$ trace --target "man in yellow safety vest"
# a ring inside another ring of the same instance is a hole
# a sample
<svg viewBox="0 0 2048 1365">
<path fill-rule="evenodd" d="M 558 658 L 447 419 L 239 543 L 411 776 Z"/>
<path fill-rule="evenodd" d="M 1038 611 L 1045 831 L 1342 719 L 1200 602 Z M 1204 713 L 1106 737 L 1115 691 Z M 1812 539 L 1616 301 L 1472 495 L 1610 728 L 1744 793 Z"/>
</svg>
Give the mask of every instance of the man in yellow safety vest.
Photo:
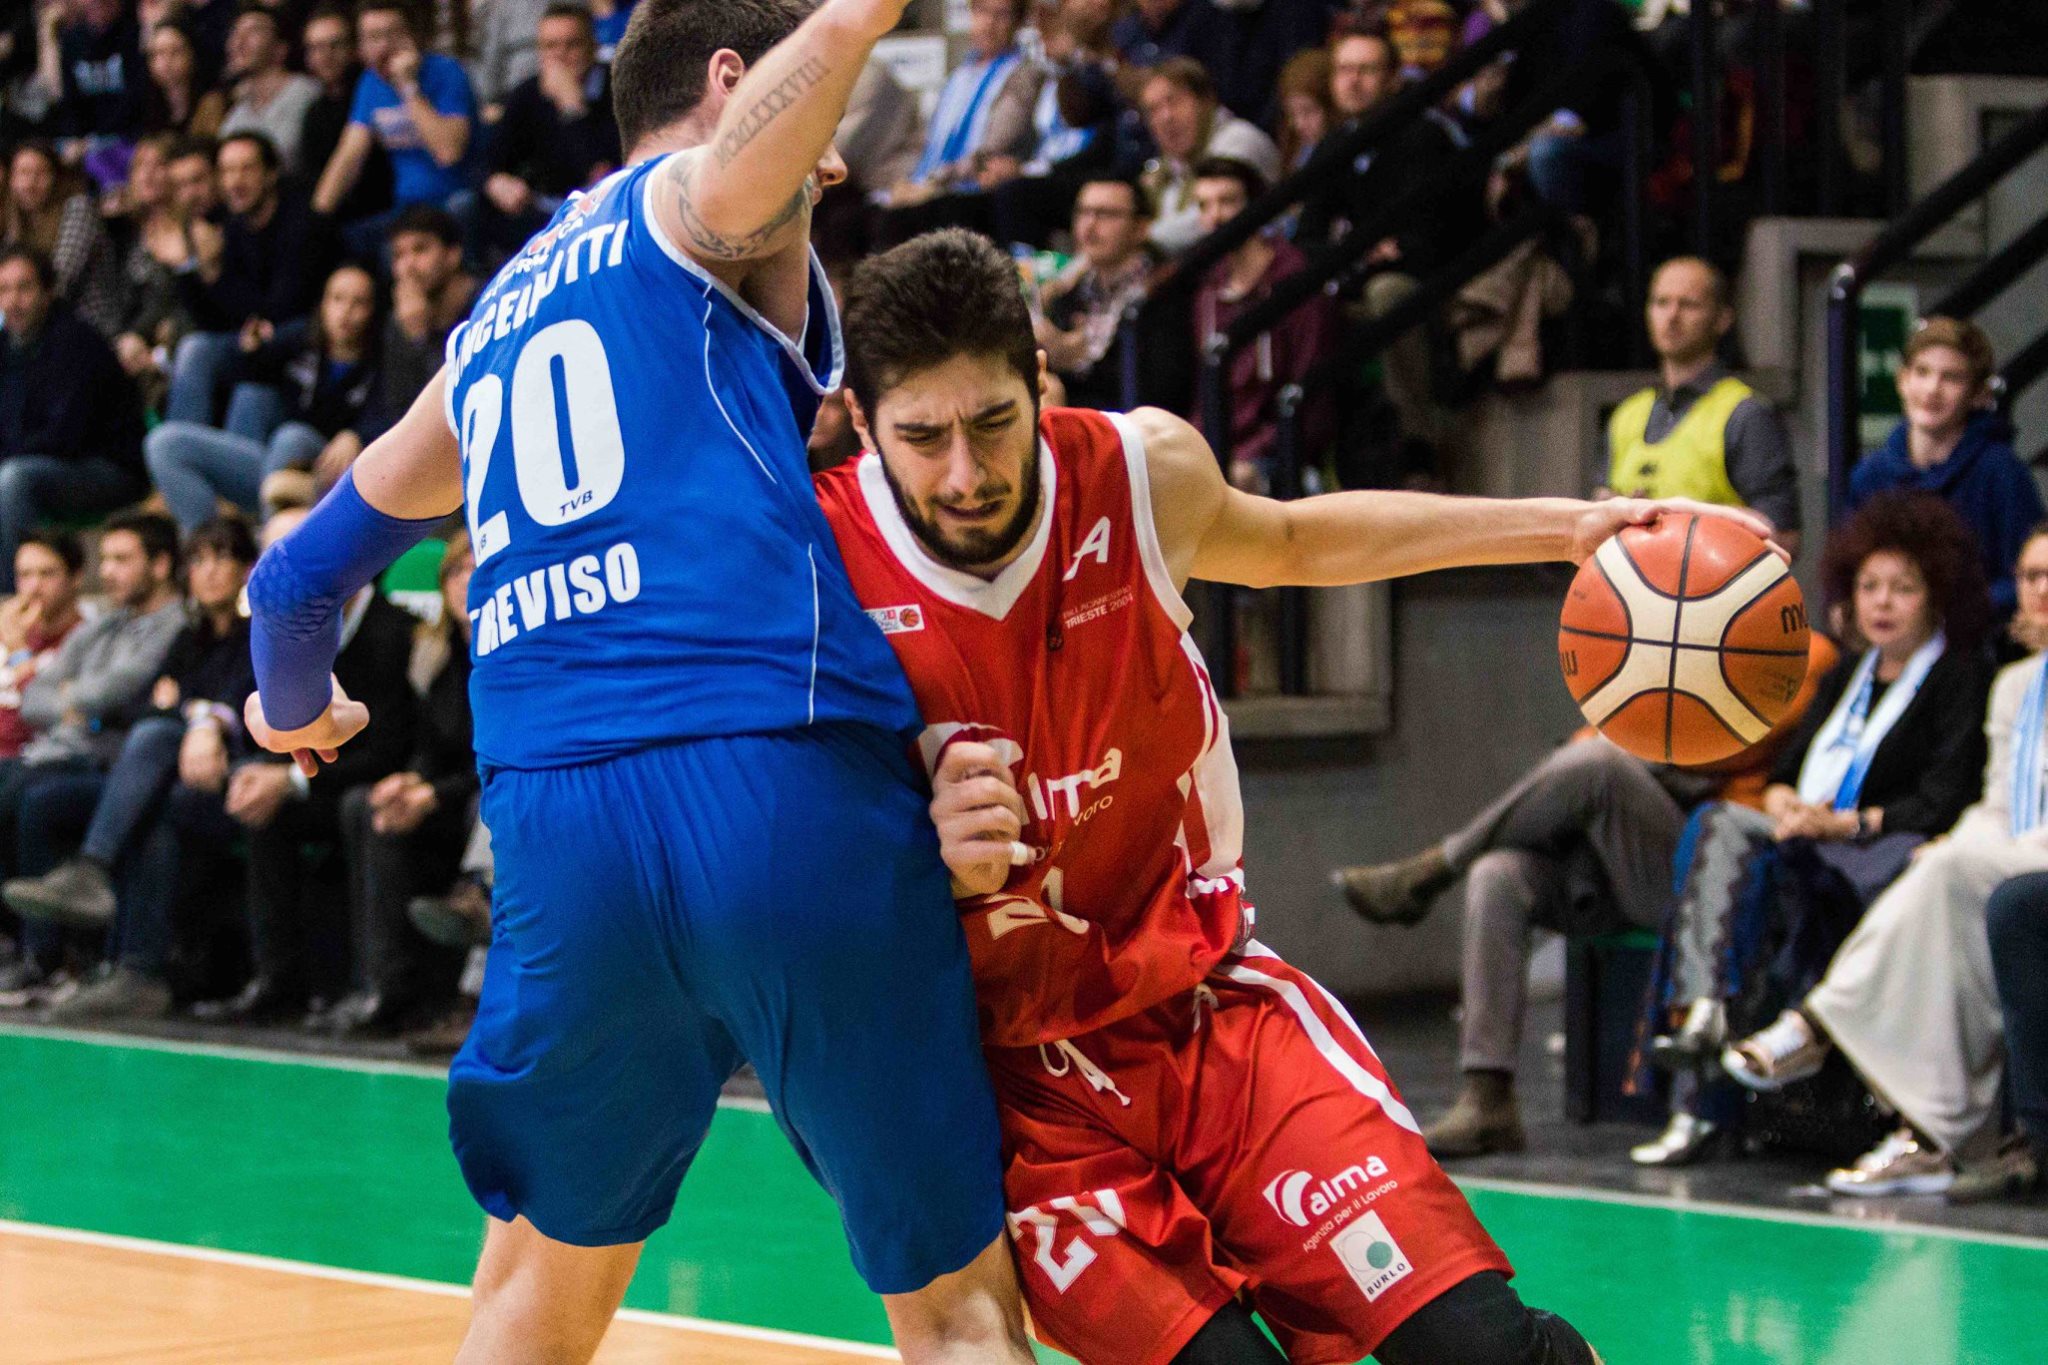
<svg viewBox="0 0 2048 1365">
<path fill-rule="evenodd" d="M 1692 256 L 1666 261 L 1653 276 L 1646 310 L 1648 329 L 1660 362 L 1661 382 L 1631 395 L 1616 408 L 1609 421 L 1607 492 L 1629 496 L 1680 497 L 1747 506 L 1771 520 L 1787 549 L 1796 549 L 1799 521 L 1798 485 L 1785 426 L 1769 401 L 1729 371 L 1718 355 L 1719 344 L 1735 321 L 1726 278 L 1714 265 Z"/>
</svg>

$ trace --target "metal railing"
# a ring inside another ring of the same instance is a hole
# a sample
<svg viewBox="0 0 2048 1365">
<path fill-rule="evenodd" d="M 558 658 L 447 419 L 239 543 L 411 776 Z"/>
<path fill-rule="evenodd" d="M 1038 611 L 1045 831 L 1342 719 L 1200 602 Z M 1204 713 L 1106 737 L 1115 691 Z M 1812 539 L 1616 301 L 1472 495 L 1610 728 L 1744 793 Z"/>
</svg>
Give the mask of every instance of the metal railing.
<svg viewBox="0 0 2048 1365">
<path fill-rule="evenodd" d="M 1831 514 L 1841 511 L 1849 470 L 1860 454 L 1861 379 L 1857 335 L 1860 298 L 1868 284 L 1907 258 L 1922 243 L 2048 143 L 2048 105 L 2017 124 L 1837 266 L 1830 279 L 1827 326 L 1827 421 L 1828 483 Z M 1943 302 L 1946 308 L 1959 294 L 1973 313 L 2020 273 L 2027 263 L 2011 244 L 1988 259 Z M 2040 339 L 2012 358 L 2005 369 L 2009 394 L 2015 394 L 2048 368 L 2048 338 Z M 2022 235 L 2022 242 L 2036 238 L 2039 226 Z"/>
</svg>

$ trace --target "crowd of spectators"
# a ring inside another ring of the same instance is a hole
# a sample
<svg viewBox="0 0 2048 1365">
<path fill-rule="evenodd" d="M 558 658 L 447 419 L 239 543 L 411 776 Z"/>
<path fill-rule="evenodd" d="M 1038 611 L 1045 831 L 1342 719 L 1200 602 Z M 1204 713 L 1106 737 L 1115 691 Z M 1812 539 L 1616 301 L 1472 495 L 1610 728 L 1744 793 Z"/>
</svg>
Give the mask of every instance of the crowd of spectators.
<svg viewBox="0 0 2048 1365">
<path fill-rule="evenodd" d="M 1332 880 L 1367 923 L 1416 925 L 1462 877 L 1464 921 L 1459 1095 L 1423 1136 L 1446 1160 L 1522 1149 L 1527 1140 L 1515 1087 L 1533 928 L 1584 938 L 1634 929 L 1658 935 L 1635 1086 L 1669 1094 L 1670 1122 L 1630 1154 L 1639 1166 L 1687 1166 L 1728 1147 L 1748 1118 L 1743 1089 L 1771 1095 L 1815 1078 L 1837 1050 L 1898 1126 L 1861 1157 L 1827 1174 L 1826 1188 L 1845 1197 L 1945 1193 L 1958 1202 L 2041 1193 L 2044 1102 L 2041 1047 L 2043 878 L 2048 760 L 2048 527 L 2039 490 L 1992 405 L 1993 348 L 1975 325 L 1936 316 L 1914 331 L 1895 377 L 1905 414 L 1887 442 L 1856 467 L 1851 514 L 1830 532 L 1821 558 L 1826 630 L 1814 632 L 1806 687 L 1778 728 L 1734 762 L 1705 771 L 1649 764 L 1588 731 L 1548 756 L 1458 831 L 1397 862 L 1339 869 Z M 1609 485 L 1592 492 L 1687 496 L 1751 508 L 1782 527 L 1799 525 L 1789 446 L 1775 411 L 1718 363 L 1714 345 L 1733 323 L 1725 280 L 1706 262 L 1680 258 L 1658 270 L 1645 313 L 1662 379 L 1617 407 L 1608 435 Z M 2009 1048 L 2012 1128 L 2001 1123 Z"/>
<path fill-rule="evenodd" d="M 422 1047 L 457 1039 L 465 954 L 488 939 L 490 859 L 468 739 L 467 539 L 452 532 L 411 616 L 374 591 L 349 605 L 336 675 L 379 723 L 315 778 L 249 745 L 238 706 L 251 687 L 240 596 L 258 541 L 280 535 L 424 389 L 483 281 L 563 204 L 622 163 L 606 68 L 632 0 L 356 0 L 33 0 L 0 28 L 0 648 L 0 1003 L 43 1005 L 57 1018 L 156 1018 L 182 1006 L 211 1021 L 294 1021 L 343 1037 L 426 1026 Z M 1832 614 L 1797 715 L 1735 769 L 1708 775 L 1651 767 L 1592 737 L 1555 752 L 1468 826 L 1406 861 L 1337 874 L 1366 920 L 1412 924 L 1462 875 L 1467 905 L 1461 1095 L 1427 1137 L 1448 1158 L 1524 1142 L 1513 1082 L 1532 925 L 1584 936 L 1632 926 L 1662 935 L 1644 1053 L 1676 1076 L 1668 1129 L 1634 1154 L 1646 1166 L 1697 1161 L 1740 1125 L 1731 1085 L 1787 1086 L 1839 1050 L 1908 1125 L 1830 1182 L 1849 1194 L 1953 1187 L 1960 1197 L 2037 1188 L 2048 1114 L 2041 877 L 2044 656 L 2030 653 L 1991 683 L 1992 655 L 2048 645 L 2048 547 L 2039 495 L 1989 397 L 1990 344 L 1969 324 L 1933 319 L 1906 349 L 1900 430 L 1855 471 L 1852 518 L 1825 547 Z M 840 134 L 849 176 L 817 209 L 827 266 L 934 226 L 963 224 L 1012 246 L 1059 393 L 1076 404 L 1196 410 L 1201 348 L 1334 246 L 1356 247 L 1341 278 L 1235 355 L 1216 395 L 1240 488 L 1273 490 L 1281 392 L 1304 384 L 1303 447 L 1345 483 L 1432 485 L 1455 432 L 1446 397 L 1475 368 L 1521 383 L 1541 376 L 1544 327 L 1571 289 L 1545 241 L 1528 244 L 1347 373 L 1345 334 L 1391 312 L 1520 205 L 1539 204 L 1597 259 L 1610 240 L 1625 121 L 1619 79 L 1587 82 L 1459 188 L 1439 176 L 1591 43 L 1665 52 L 1620 6 L 1492 67 L 1359 152 L 1324 152 L 1523 6 L 1520 0 L 1057 0 L 971 0 L 968 29 L 928 116 L 883 61 L 865 71 Z M 1658 270 L 1645 306 L 1660 379 L 1614 412 L 1601 492 L 1690 496 L 1753 507 L 1795 545 L 1800 521 L 1790 440 L 1772 407 L 1722 363 L 1732 292 L 1716 264 L 1684 257 Z M 1188 279 L 1184 304 L 1124 325 L 1172 263 L 1311 162 L 1328 168 L 1278 218 Z M 2003 1036 L 2021 1134 L 1981 1164 L 1974 1145 L 1996 1136 Z M 1660 194 L 1691 174 L 1673 137 Z M 1850 791 L 1839 760 L 1864 748 Z M 1939 980 L 1898 980 L 1909 961 Z"/>
</svg>

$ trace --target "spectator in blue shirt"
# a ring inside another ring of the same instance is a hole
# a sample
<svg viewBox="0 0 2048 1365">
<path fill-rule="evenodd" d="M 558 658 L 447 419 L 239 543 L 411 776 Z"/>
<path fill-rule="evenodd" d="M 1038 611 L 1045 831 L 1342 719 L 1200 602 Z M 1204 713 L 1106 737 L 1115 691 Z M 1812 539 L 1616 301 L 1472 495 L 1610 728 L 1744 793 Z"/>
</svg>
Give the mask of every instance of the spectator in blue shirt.
<svg viewBox="0 0 2048 1365">
<path fill-rule="evenodd" d="M 417 204 L 443 205 L 464 187 L 460 170 L 469 150 L 476 109 L 468 76 L 457 61 L 437 53 L 424 53 L 403 0 L 364 0 L 357 13 L 357 46 L 365 68 L 358 81 L 348 123 L 319 180 L 313 199 L 315 211 L 332 215 L 353 188 L 374 146 L 387 152 L 393 175 L 395 208 L 402 209 Z M 386 223 L 381 218 L 362 221 L 346 234 L 352 252 L 371 255 Z"/>
<path fill-rule="evenodd" d="M 2004 416 L 1988 406 L 1996 357 L 1987 335 L 1974 324 L 1941 317 L 1926 318 L 1907 343 L 1896 380 L 1905 415 L 1881 447 L 1863 459 L 1851 473 L 1848 504 L 1853 511 L 1881 493 L 1897 490 L 1933 493 L 1947 501 L 1976 534 L 1997 617 L 2011 617 L 2017 601 L 2013 567 L 2030 532 L 2044 517 L 2043 499 L 2033 475 L 2012 449 L 2012 429 Z"/>
</svg>

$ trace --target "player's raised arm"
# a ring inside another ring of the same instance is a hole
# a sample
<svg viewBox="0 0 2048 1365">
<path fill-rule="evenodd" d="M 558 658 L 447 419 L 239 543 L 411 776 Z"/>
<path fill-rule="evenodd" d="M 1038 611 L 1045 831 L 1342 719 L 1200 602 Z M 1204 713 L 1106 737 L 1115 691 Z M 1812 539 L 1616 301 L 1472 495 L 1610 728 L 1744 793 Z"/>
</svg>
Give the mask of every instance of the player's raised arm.
<svg viewBox="0 0 2048 1365">
<path fill-rule="evenodd" d="M 712 89 L 728 91 L 706 145 L 674 157 L 665 173 L 668 193 L 654 195 L 657 218 L 669 237 L 706 264 L 732 263 L 772 256 L 789 244 L 808 222 L 814 168 L 827 153 L 854 86 L 876 42 L 896 26 L 906 0 L 827 0 L 788 37 L 769 50 L 750 70 L 728 49 L 713 57 Z"/>
<path fill-rule="evenodd" d="M 341 616 L 350 598 L 462 504 L 460 451 L 444 415 L 446 372 L 433 379 L 403 418 L 368 448 L 337 485 L 293 531 L 267 549 L 250 577 L 251 653 L 259 689 L 244 709 L 252 739 L 272 752 L 292 754 L 308 776 L 368 723 L 368 711 L 333 684 L 331 669 L 340 647 Z"/>
<path fill-rule="evenodd" d="M 1599 503 L 1567 498 L 1491 499 L 1396 491 L 1342 492 L 1280 502 L 1229 487 L 1206 440 L 1187 421 L 1149 408 L 1131 415 L 1145 437 L 1154 515 L 1170 569 L 1179 583 L 1190 577 L 1253 586 L 1327 586 L 1381 580 L 1444 568 L 1584 559 L 1614 532 L 1676 510 L 1727 517 L 1767 538 L 1770 523 L 1743 509 L 1672 500 L 1613 499 Z"/>
</svg>

